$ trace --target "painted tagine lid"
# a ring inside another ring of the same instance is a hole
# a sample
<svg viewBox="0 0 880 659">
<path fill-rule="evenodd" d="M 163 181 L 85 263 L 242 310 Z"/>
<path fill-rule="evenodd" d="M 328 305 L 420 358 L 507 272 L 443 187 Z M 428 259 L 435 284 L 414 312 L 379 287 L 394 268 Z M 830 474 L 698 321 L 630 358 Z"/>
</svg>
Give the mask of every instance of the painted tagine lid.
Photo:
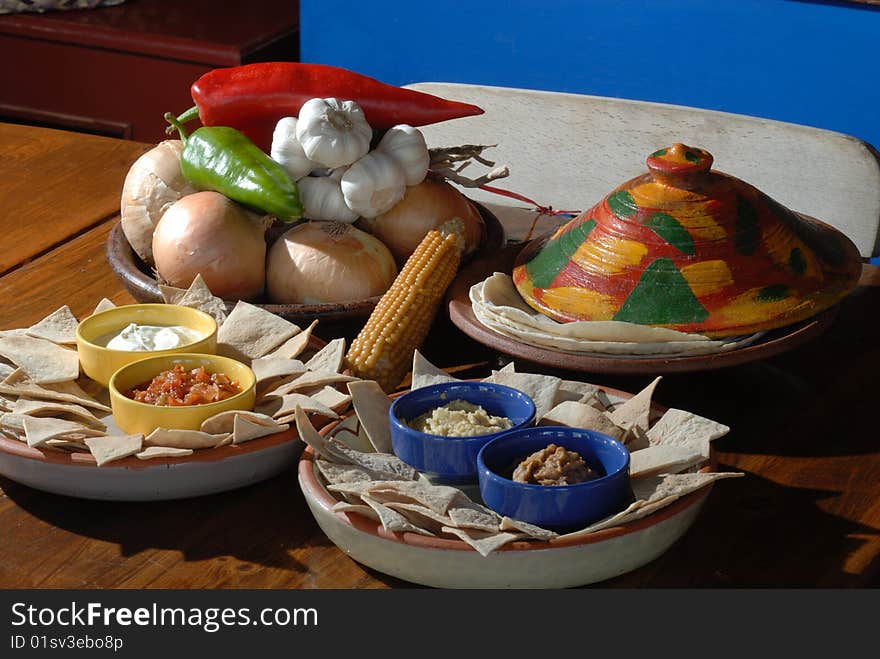
<svg viewBox="0 0 880 659">
<path fill-rule="evenodd" d="M 834 305 L 854 288 L 861 271 L 861 256 L 853 243 L 840 232 L 823 223 L 795 213 L 742 180 L 711 169 L 713 158 L 706 150 L 676 144 L 647 157 L 648 172 L 621 185 L 593 207 L 574 218 L 550 235 L 531 242 L 518 257 L 512 276 L 518 290 L 529 306 L 561 322 L 581 320 L 617 320 L 721 337 L 745 334 L 785 326 L 808 318 Z"/>
</svg>

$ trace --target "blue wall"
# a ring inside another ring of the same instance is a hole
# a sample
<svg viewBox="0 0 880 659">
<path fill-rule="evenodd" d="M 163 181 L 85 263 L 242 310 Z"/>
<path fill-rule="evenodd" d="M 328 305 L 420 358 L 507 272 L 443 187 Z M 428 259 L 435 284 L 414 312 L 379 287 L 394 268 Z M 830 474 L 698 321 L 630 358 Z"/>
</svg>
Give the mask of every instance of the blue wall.
<svg viewBox="0 0 880 659">
<path fill-rule="evenodd" d="M 880 81 L 877 74 L 880 49 L 880 7 L 846 3 L 826 3 L 792 0 L 528 0 L 422 2 L 391 0 L 385 2 L 301 0 L 301 60 L 343 66 L 395 85 L 419 81 L 448 81 L 563 91 L 671 103 L 739 113 L 814 126 L 851 134 L 880 148 Z"/>
</svg>

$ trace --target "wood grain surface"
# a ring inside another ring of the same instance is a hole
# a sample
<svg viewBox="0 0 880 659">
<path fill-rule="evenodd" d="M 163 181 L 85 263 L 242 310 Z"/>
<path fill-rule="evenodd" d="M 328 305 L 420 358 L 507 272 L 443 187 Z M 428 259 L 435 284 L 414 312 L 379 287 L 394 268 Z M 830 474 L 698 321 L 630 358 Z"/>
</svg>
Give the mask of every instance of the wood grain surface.
<svg viewBox="0 0 880 659">
<path fill-rule="evenodd" d="M 708 372 L 665 375 L 656 392 L 657 403 L 691 410 L 731 426 L 732 433 L 714 443 L 720 469 L 745 471 L 746 477 L 717 484 L 691 530 L 663 556 L 640 569 L 598 585 L 604 587 L 860 587 L 880 586 L 880 445 L 877 441 L 876 382 L 880 353 L 876 338 L 880 315 L 880 275 L 867 267 L 861 285 L 842 305 L 831 330 L 795 350 L 763 361 Z M 0 588 L 409 588 L 414 586 L 356 564 L 325 537 L 308 511 L 293 469 L 271 480 L 232 492 L 174 502 L 126 504 L 80 500 L 47 494 L 0 477 Z M 78 135 L 63 136 L 0 125 L 3 141 L 31 142 L 26 155 L 0 160 L 0 222 L 5 233 L 40 234 L 46 216 L 56 217 L 55 238 L 29 262 L 19 256 L 0 279 L 0 329 L 29 325 L 66 302 L 78 316 L 89 312 L 102 296 L 120 303 L 131 300 L 104 260 L 105 238 L 116 219 L 112 201 L 125 170 L 140 146 Z M 429 359 L 463 377 L 478 377 L 508 359 L 464 336 L 441 314 L 423 349 Z M 649 376 L 587 376 L 517 361 L 517 368 L 593 380 L 615 388 L 636 392 L 650 380 Z M 22 171 L 40 163 L 44 194 L 20 198 Z M 71 183 L 79 178 L 104 202 L 98 203 Z M 17 221 L 26 208 L 37 229 Z M 3 238 L 4 254 L 15 254 L 15 245 Z M 53 144 L 67 145 L 58 153 Z M 91 172 L 101 162 L 101 174 Z"/>
</svg>

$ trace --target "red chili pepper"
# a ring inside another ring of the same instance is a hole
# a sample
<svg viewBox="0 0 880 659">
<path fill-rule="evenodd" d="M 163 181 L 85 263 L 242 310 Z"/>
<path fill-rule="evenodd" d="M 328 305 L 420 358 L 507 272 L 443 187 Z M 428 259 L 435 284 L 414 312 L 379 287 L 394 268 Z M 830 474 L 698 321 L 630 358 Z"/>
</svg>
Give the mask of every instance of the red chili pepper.
<svg viewBox="0 0 880 659">
<path fill-rule="evenodd" d="M 421 126 L 456 118 L 483 114 L 478 106 L 444 99 L 430 94 L 391 85 L 345 69 L 327 65 L 292 62 L 266 62 L 212 70 L 200 77 L 191 87 L 191 94 L 196 106 L 180 116 L 179 121 L 185 122 L 198 116 L 204 126 L 230 126 L 242 132 L 264 150 L 269 151 L 273 131 L 277 121 L 286 116 L 297 116 L 302 105 L 312 98 L 333 97 L 356 101 L 361 107 L 369 124 L 375 129 L 386 129 L 398 124 Z"/>
</svg>

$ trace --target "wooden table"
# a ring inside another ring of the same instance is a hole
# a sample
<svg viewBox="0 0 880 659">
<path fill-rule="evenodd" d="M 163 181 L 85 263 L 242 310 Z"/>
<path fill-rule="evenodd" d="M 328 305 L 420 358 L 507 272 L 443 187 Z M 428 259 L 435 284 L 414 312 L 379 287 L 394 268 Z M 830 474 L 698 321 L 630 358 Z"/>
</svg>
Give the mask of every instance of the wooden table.
<svg viewBox="0 0 880 659">
<path fill-rule="evenodd" d="M 746 478 L 718 483 L 692 529 L 661 558 L 636 571 L 600 585 L 619 587 L 866 587 L 880 585 L 880 445 L 877 441 L 876 375 L 880 367 L 880 349 L 875 339 L 880 321 L 880 275 L 867 267 L 860 287 L 843 305 L 832 330 L 798 350 L 769 360 L 715 372 L 666 376 L 658 389 L 657 402 L 694 411 L 730 425 L 733 431 L 715 444 L 721 469 L 745 471 Z M 313 521 L 291 471 L 272 480 L 234 492 L 176 502 L 127 504 L 77 500 L 39 492 L 0 477 L 0 588 L 399 588 L 411 585 L 359 566 L 331 544 Z M 84 135 L 0 124 L 0 220 L 4 237 L 0 243 L 0 330 L 29 325 L 66 303 L 81 318 L 104 296 L 119 304 L 132 301 L 106 263 L 105 240 L 117 218 L 119 193 L 126 169 L 149 145 Z M 444 367 L 477 364 L 466 373 L 485 374 L 501 357 L 465 338 L 441 318 L 424 347 L 427 356 Z M 648 378 L 592 377 L 606 384 L 634 392 L 646 384 Z"/>
</svg>

